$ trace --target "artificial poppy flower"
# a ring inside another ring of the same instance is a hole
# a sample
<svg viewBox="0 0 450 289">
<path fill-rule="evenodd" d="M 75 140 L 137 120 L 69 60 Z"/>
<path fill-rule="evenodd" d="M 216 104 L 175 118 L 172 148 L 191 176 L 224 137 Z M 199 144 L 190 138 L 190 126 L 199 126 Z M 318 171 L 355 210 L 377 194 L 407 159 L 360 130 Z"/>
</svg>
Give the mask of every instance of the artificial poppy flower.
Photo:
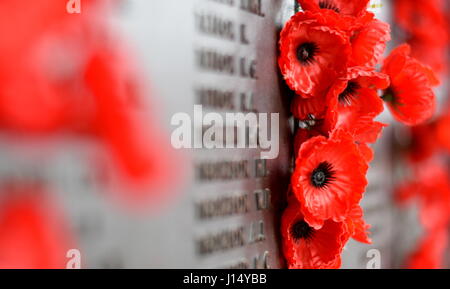
<svg viewBox="0 0 450 289">
<path fill-rule="evenodd" d="M 2 36 L 0 43 L 1 50 L 0 57 L 0 118 L 3 126 L 12 129 L 28 133 L 35 132 L 48 132 L 59 128 L 66 120 L 72 108 L 68 104 L 69 97 L 64 97 L 64 87 L 57 82 L 66 81 L 70 76 L 72 65 L 70 57 L 66 58 L 65 69 L 55 61 L 67 44 L 59 43 L 56 39 L 63 36 L 66 32 L 80 24 L 85 15 L 71 18 L 64 8 L 59 6 L 56 0 L 44 0 L 20 4 L 14 1 L 1 1 L 0 6 L 0 28 Z M 58 69 L 67 74 L 59 78 L 55 73 Z"/>
<path fill-rule="evenodd" d="M 441 228 L 434 231 L 428 232 L 426 236 L 421 240 L 418 247 L 409 257 L 407 261 L 407 269 L 442 269 L 444 265 L 444 258 L 446 251 L 448 243 L 448 233 L 447 228 Z"/>
<path fill-rule="evenodd" d="M 398 205 L 405 205 L 426 195 L 428 190 L 424 187 L 432 180 L 428 178 L 434 174 L 425 174 L 428 169 L 427 164 L 430 164 L 430 161 L 425 161 L 421 160 L 423 161 L 417 163 L 415 162 L 411 163 L 411 168 L 410 166 L 412 176 L 408 179 L 397 185 L 394 191 L 394 199 Z M 421 170 L 422 164 L 427 168 Z M 433 171 L 433 167 L 431 167 L 431 171 Z"/>
<path fill-rule="evenodd" d="M 83 2 L 83 14 L 70 15 L 58 0 L 45 0 L 19 4 L 15 1 L 9 1 L 0 2 L 0 28 L 2 36 L 0 43 L 1 50 L 0 57 L 0 119 L 3 129 L 7 129 L 22 133 L 51 133 L 62 130 L 88 102 L 79 100 L 85 98 L 81 76 L 84 58 L 93 48 L 96 42 L 92 36 L 96 34 L 102 35 L 104 17 L 98 17 L 107 13 L 106 2 L 101 0 Z"/>
<path fill-rule="evenodd" d="M 448 152 L 450 152 L 450 111 L 446 110 L 448 111 L 441 117 L 437 120 L 435 127 L 435 132 L 436 140 L 440 147 L 441 147 Z"/>
<path fill-rule="evenodd" d="M 345 222 L 347 231 L 352 238 L 357 241 L 362 243 L 371 244 L 372 240 L 369 237 L 369 230 L 371 226 L 364 221 L 363 214 L 363 210 L 360 205 L 355 205 L 350 212 Z"/>
<path fill-rule="evenodd" d="M 317 136 L 329 137 L 334 131 L 342 131 L 337 129 L 336 123 L 337 123 L 338 114 L 336 109 L 331 109 L 323 116 L 316 118 L 314 114 L 309 114 L 306 119 L 299 120 L 299 128 L 296 130 L 294 138 L 294 156 L 297 157 L 297 156 L 302 144 L 311 138 Z M 367 163 L 371 162 L 375 156 L 373 150 L 367 143 L 359 141 L 368 139 L 368 137 L 374 137 L 378 138 L 381 132 L 381 129 L 387 125 L 373 121 L 369 116 L 364 123 L 366 125 L 361 126 L 359 130 L 354 130 L 361 140 L 354 140 L 360 151 Z M 300 100 L 308 102 L 312 101 L 314 99 L 305 99 L 299 98 Z"/>
<path fill-rule="evenodd" d="M 436 73 L 447 73 L 447 47 L 449 31 L 445 13 L 445 1 L 437 1 L 417 0 L 413 1 L 407 0 L 397 0 L 393 2 L 394 8 L 395 21 L 403 34 L 404 38 L 412 48 L 412 56 L 433 68 Z M 420 6 L 420 10 L 416 9 Z"/>
<path fill-rule="evenodd" d="M 86 67 L 85 76 L 86 86 L 92 94 L 92 99 L 95 105 L 96 109 L 89 119 L 88 125 L 89 133 L 97 137 L 109 151 L 124 180 L 128 183 L 127 190 L 120 190 L 128 193 L 124 196 L 120 194 L 120 201 L 134 205 L 141 205 L 151 203 L 160 204 L 160 200 L 172 195 L 167 193 L 172 187 L 178 183 L 173 181 L 174 174 L 182 178 L 182 164 L 179 160 L 179 155 L 175 153 L 161 129 L 151 121 L 147 121 L 132 105 L 135 102 L 139 103 L 142 99 L 142 91 L 139 86 L 138 77 L 135 73 L 134 69 L 130 69 L 130 60 L 122 54 L 115 50 L 111 51 L 105 48 L 92 56 Z"/>
<path fill-rule="evenodd" d="M 389 79 L 387 75 L 379 73 L 368 67 L 353 67 L 348 69 L 347 75 L 336 80 L 330 89 L 327 96 L 328 108 L 328 114 L 335 112 L 337 116 L 335 128 L 341 128 L 349 132 L 354 138 L 356 142 L 363 143 L 375 143 L 381 133 L 382 128 L 387 125 L 373 120 L 384 110 L 382 101 L 378 95 L 377 89 L 386 89 L 389 85 Z"/>
<path fill-rule="evenodd" d="M 302 97 L 306 98 L 321 95 L 328 89 L 335 77 L 345 72 L 347 68 L 348 58 L 351 52 L 351 46 L 345 33 L 326 24 L 328 18 L 333 17 L 329 14 L 322 13 L 300 12 L 293 16 L 287 23 L 281 32 L 279 45 L 281 53 L 279 59 L 279 66 L 285 80 L 289 87 Z"/>
<path fill-rule="evenodd" d="M 298 152 L 303 143 L 315 136 L 322 136 L 329 137 L 330 134 L 335 127 L 336 119 L 336 115 L 329 113 L 326 115 L 317 117 L 313 114 L 311 114 L 305 119 L 299 120 L 299 127 L 295 133 L 294 142 L 294 147 L 295 157 L 297 157 Z"/>
<path fill-rule="evenodd" d="M 331 10 L 321 10 L 320 13 L 315 13 L 315 20 L 321 25 L 331 27 L 335 30 L 345 34 L 347 38 L 350 41 L 352 53 L 349 59 L 349 66 L 373 66 L 379 63 L 382 57 L 386 47 L 386 43 L 391 39 L 390 32 L 390 25 L 375 18 L 374 14 L 366 11 L 359 17 L 346 16 L 335 12 Z"/>
<path fill-rule="evenodd" d="M 412 50 L 411 56 L 417 59 L 423 63 L 429 66 L 437 73 L 441 76 L 446 74 L 448 70 L 448 60 L 447 49 L 448 51 L 447 42 L 444 44 L 434 44 L 427 38 L 412 37 L 408 40 L 408 44 L 411 46 Z M 433 34 L 428 37 L 434 38 L 437 37 Z M 429 31 L 433 31 L 430 28 Z"/>
<path fill-rule="evenodd" d="M 311 98 L 303 98 L 299 96 L 295 96 L 291 104 L 291 111 L 294 117 L 302 121 L 309 119 L 313 117 L 316 119 L 320 119 L 324 117 L 326 110 L 328 106 L 326 100 L 325 95 L 321 95 Z"/>
<path fill-rule="evenodd" d="M 428 230 L 433 230 L 440 227 L 445 227 L 449 224 L 450 218 L 450 188 L 449 173 L 446 167 L 432 159 L 413 165 L 412 176 L 410 180 L 402 184 L 396 189 L 395 196 L 396 200 L 400 203 L 404 203 L 414 198 L 418 199 L 419 203 L 419 211 L 420 223 Z"/>
<path fill-rule="evenodd" d="M 409 131 L 410 133 L 410 139 L 409 144 L 406 149 L 406 153 L 409 160 L 417 163 L 422 162 L 428 159 L 433 156 L 436 152 L 438 148 L 438 143 L 434 137 L 433 138 L 433 133 L 435 130 L 436 123 L 432 122 L 411 127 Z"/>
<path fill-rule="evenodd" d="M 288 263 L 288 267 L 292 269 L 338 269 L 341 265 L 341 259 L 340 255 L 345 244 L 349 238 L 344 223 L 340 223 L 329 220 L 325 221 L 323 227 L 317 230 L 312 227 L 305 221 L 300 209 L 300 206 L 295 198 L 290 198 L 288 208 L 284 211 L 281 222 L 281 230 L 283 241 L 283 251 Z"/>
<path fill-rule="evenodd" d="M 396 0 L 394 3 L 394 11 L 395 21 L 406 33 L 408 38 L 425 38 L 429 40 L 431 45 L 439 45 L 446 44 L 448 37 L 448 31 L 445 12 L 445 5 L 444 1 L 417 0 L 413 1 L 409 0 Z M 421 8 L 418 12 L 417 7 Z"/>
<path fill-rule="evenodd" d="M 356 0 L 352 1 L 344 0 L 296 0 L 301 6 L 303 10 L 317 11 L 322 9 L 331 10 L 344 15 L 358 16 L 365 11 L 368 7 L 370 0 Z"/>
<path fill-rule="evenodd" d="M 14 184 L 14 185 L 3 187 L 2 192 L 10 197 L 3 200 L 0 209 L 0 268 L 9 269 L 61 269 L 66 268 L 67 259 L 66 255 L 69 249 L 76 247 L 69 230 L 68 224 L 65 223 L 63 217 L 54 202 L 50 201 L 48 196 L 43 187 L 29 184 Z"/>
<path fill-rule="evenodd" d="M 416 182 L 408 181 L 396 186 L 394 192 L 394 199 L 396 203 L 397 204 L 403 206 L 410 202 L 415 198 L 417 197 L 419 189 L 416 185 Z"/>
<path fill-rule="evenodd" d="M 364 158 L 367 163 L 371 163 L 374 158 L 374 150 L 366 143 L 360 143 L 356 142 L 356 144 L 357 144 L 361 154 Z"/>
<path fill-rule="evenodd" d="M 349 32 L 350 41 L 352 46 L 352 51 L 351 64 L 354 66 L 367 66 L 372 67 L 380 62 L 386 48 L 386 43 L 391 40 L 390 32 L 390 25 L 387 23 L 376 19 L 374 14 L 370 12 L 365 12 L 364 15 L 354 20 L 353 28 Z"/>
<path fill-rule="evenodd" d="M 58 0 L 50 0 L 21 4 L 9 0 L 0 2 L 0 16 L 1 30 L 5 32 L 0 42 L 0 68 L 0 125 L 2 130 L 14 133 L 34 134 L 40 137 L 70 133 L 80 137 L 94 138 L 96 142 L 101 142 L 107 153 L 100 166 L 106 166 L 112 158 L 111 174 L 119 173 L 110 178 L 123 184 L 118 191 L 127 192 L 126 199 L 138 205 L 150 203 L 143 200 L 168 197 L 169 186 L 174 185 L 173 174 L 179 176 L 180 171 L 174 173 L 173 168 L 179 169 L 178 155 L 174 153 L 167 138 L 154 119 L 143 118 L 147 102 L 148 90 L 142 86 L 143 82 L 138 69 L 133 65 L 128 48 L 124 49 L 122 44 L 110 32 L 105 24 L 114 2 L 101 0 L 92 0 L 83 2 L 83 13 L 70 16 Z M 153 116 L 155 112 L 146 114 Z"/>
<path fill-rule="evenodd" d="M 431 230 L 435 228 L 448 226 L 450 219 L 450 184 L 449 177 L 450 175 L 446 167 L 436 162 L 431 161 L 429 162 L 420 164 L 416 169 L 415 178 L 420 181 L 420 217 L 421 223 L 426 229 Z"/>
<path fill-rule="evenodd" d="M 436 100 L 432 87 L 438 84 L 439 82 L 431 69 L 410 56 L 410 45 L 404 44 L 395 49 L 385 61 L 382 72 L 389 75 L 391 82 L 390 86 L 384 91 L 383 99 L 387 104 L 395 119 L 407 125 L 417 125 L 431 118 L 435 110 Z"/>
<path fill-rule="evenodd" d="M 328 137 L 329 132 L 334 125 L 335 121 L 334 118 L 330 120 L 325 119 L 325 113 L 328 106 L 327 105 L 325 95 L 312 98 L 304 98 L 297 96 L 294 98 L 291 104 L 291 111 L 294 116 L 299 122 L 299 127 L 295 133 L 294 142 L 294 151 L 296 156 L 303 142 L 304 142 L 314 136 L 324 135 Z M 326 117 L 335 117 L 333 115 L 329 115 Z"/>
<path fill-rule="evenodd" d="M 340 130 L 328 138 L 321 136 L 312 138 L 303 144 L 301 147 L 296 160 L 296 167 L 291 180 L 291 184 L 294 192 L 301 205 L 302 213 L 304 214 L 305 220 L 309 225 L 317 229 L 321 228 L 326 220 L 331 219 L 337 222 L 341 222 L 345 220 L 350 212 L 360 201 L 367 185 L 366 174 L 368 166 L 364 157 L 350 135 L 344 131 Z"/>
<path fill-rule="evenodd" d="M 316 136 L 322 136 L 323 134 L 315 129 L 301 128 L 295 132 L 294 141 L 294 157 L 297 158 L 300 149 L 303 143 Z"/>
</svg>

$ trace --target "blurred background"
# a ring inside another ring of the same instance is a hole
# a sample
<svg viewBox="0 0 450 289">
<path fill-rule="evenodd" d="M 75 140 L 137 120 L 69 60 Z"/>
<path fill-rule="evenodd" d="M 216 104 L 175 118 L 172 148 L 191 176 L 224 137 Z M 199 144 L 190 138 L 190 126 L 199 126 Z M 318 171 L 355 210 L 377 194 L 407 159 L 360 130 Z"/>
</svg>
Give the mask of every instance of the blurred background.
<svg viewBox="0 0 450 289">
<path fill-rule="evenodd" d="M 292 168 L 292 139 L 293 123 L 276 63 L 278 33 L 296 9 L 294 0 L 239 1 L 235 0 L 34 0 L 0 0 L 0 268 L 285 268 L 279 246 L 279 222 Z M 379 120 L 391 124 L 375 146 L 376 154 L 368 175 L 369 185 L 363 201 L 366 221 L 372 225 L 372 246 L 350 241 L 343 253 L 343 268 L 370 268 L 370 259 L 379 258 L 382 268 L 449 268 L 448 219 L 450 212 L 450 182 L 448 155 L 450 151 L 450 115 L 448 99 L 448 45 L 450 8 L 445 0 L 373 0 L 369 9 L 393 27 L 389 49 L 407 41 L 412 47 L 413 55 L 432 67 L 442 82 L 436 90 L 438 105 L 435 117 L 423 126 L 411 127 L 395 124 L 386 111 Z M 176 150 L 171 146 L 172 117 L 179 112 L 193 116 L 196 103 L 202 105 L 205 112 L 275 112 L 280 114 L 280 154 L 275 160 L 261 160 L 260 149 L 194 149 Z"/>
</svg>

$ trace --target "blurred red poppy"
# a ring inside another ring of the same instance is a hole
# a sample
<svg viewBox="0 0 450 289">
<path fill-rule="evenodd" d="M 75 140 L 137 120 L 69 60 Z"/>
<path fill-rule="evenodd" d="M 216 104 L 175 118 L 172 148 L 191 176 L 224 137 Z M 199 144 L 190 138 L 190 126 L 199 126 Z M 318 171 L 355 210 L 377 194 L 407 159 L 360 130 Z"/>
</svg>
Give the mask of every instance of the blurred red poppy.
<svg viewBox="0 0 450 289">
<path fill-rule="evenodd" d="M 127 189 L 120 190 L 120 194 L 127 193 L 119 196 L 119 202 L 133 205 L 133 208 L 152 203 L 158 204 L 172 194 L 167 193 L 179 183 L 173 181 L 173 176 L 176 175 L 183 179 L 182 165 L 180 157 L 170 145 L 161 128 L 152 121 L 146 118 L 136 109 L 135 105 L 141 103 L 143 90 L 139 85 L 139 78 L 134 69 L 130 69 L 132 62 L 117 49 L 111 51 L 106 48 L 100 50 L 89 59 L 85 69 L 84 81 L 91 94 L 92 101 L 96 109 L 92 113 L 87 119 L 86 132 L 97 137 L 104 145 L 112 156 L 125 181 L 120 185 L 125 185 Z"/>
<path fill-rule="evenodd" d="M 435 133 L 437 144 L 441 147 L 448 152 L 450 152 L 450 111 L 447 110 L 437 121 L 435 127 Z"/>
<path fill-rule="evenodd" d="M 448 233 L 447 228 L 440 228 L 440 229 L 427 233 L 420 243 L 418 247 L 409 257 L 407 261 L 407 268 L 412 269 L 442 269 L 444 265 L 444 260 L 448 242 Z"/>
<path fill-rule="evenodd" d="M 43 136 L 60 133 L 74 133 L 78 137 L 94 137 L 110 153 L 121 173 L 117 175 L 123 182 L 134 188 L 122 191 L 137 193 L 133 197 L 141 204 L 144 197 L 154 197 L 156 191 L 173 183 L 173 170 L 175 159 L 168 139 L 153 117 L 143 118 L 143 108 L 139 111 L 137 107 L 146 108 L 145 96 L 149 92 L 143 87 L 139 70 L 134 67 L 128 51 L 119 40 L 115 38 L 106 24 L 113 2 L 101 0 L 87 0 L 83 2 L 83 13 L 70 15 L 66 10 L 66 4 L 58 0 L 33 1 L 29 3 L 6 0 L 0 2 L 0 27 L 3 36 L 0 40 L 0 128 L 14 133 Z"/>
<path fill-rule="evenodd" d="M 404 44 L 392 51 L 389 57 L 385 60 L 382 72 L 389 75 L 391 82 L 391 86 L 384 91 L 383 99 L 387 104 L 393 115 L 397 120 L 407 125 L 417 125 L 431 118 L 435 110 L 436 100 L 432 87 L 440 83 L 431 69 L 410 56 L 410 45 Z"/>
<path fill-rule="evenodd" d="M 411 138 L 410 143 L 407 149 L 407 156 L 410 161 L 415 162 L 420 162 L 425 161 L 431 157 L 435 154 L 438 148 L 438 143 L 433 136 L 434 131 L 435 123 L 427 123 L 425 124 L 418 125 L 410 128 L 410 136 Z"/>
<path fill-rule="evenodd" d="M 395 22 L 406 32 L 409 37 L 424 39 L 429 39 L 433 45 L 442 45 L 447 43 L 448 38 L 447 25 L 445 11 L 445 1 L 437 0 L 396 0 L 394 3 L 394 9 Z M 416 9 L 420 6 L 420 10 Z"/>
<path fill-rule="evenodd" d="M 445 9 L 446 5 L 445 1 L 439 0 L 395 0 L 393 9 L 396 23 L 401 29 L 405 39 L 412 48 L 412 56 L 418 59 L 426 64 L 431 66 L 436 73 L 447 73 L 447 47 L 449 31 L 447 23 Z M 420 6 L 420 10 L 416 9 Z"/>
<path fill-rule="evenodd" d="M 447 168 L 436 160 L 432 159 L 413 165 L 411 180 L 401 185 L 397 188 L 395 193 L 396 199 L 399 203 L 404 203 L 416 197 L 419 201 L 419 214 L 421 223 L 428 232 L 440 227 L 446 227 L 450 221 L 450 186 L 449 173 Z"/>
<path fill-rule="evenodd" d="M 56 206 L 48 200 L 44 190 L 40 187 L 32 187 L 33 185 L 16 185 L 3 189 L 4 193 L 8 193 L 12 198 L 3 201 L 1 206 L 0 215 L 0 268 L 17 269 L 61 269 L 66 268 L 67 259 L 66 254 L 70 248 L 76 248 L 68 227 L 61 213 Z"/>
</svg>

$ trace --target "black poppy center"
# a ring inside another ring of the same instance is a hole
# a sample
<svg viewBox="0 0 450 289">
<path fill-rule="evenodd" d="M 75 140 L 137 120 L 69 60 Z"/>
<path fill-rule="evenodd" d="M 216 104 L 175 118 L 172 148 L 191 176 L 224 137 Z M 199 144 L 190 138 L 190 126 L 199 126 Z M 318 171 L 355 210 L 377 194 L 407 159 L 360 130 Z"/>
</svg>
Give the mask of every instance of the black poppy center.
<svg viewBox="0 0 450 289">
<path fill-rule="evenodd" d="M 344 105 L 350 105 L 352 104 L 352 100 L 357 96 L 357 90 L 361 88 L 359 84 L 357 82 L 353 81 L 349 81 L 346 88 L 345 89 L 339 96 L 338 98 L 340 103 Z"/>
<path fill-rule="evenodd" d="M 386 89 L 381 97 L 385 102 L 388 102 L 395 103 L 395 92 L 392 87 L 390 87 Z"/>
<path fill-rule="evenodd" d="M 318 51 L 318 47 L 315 43 L 309 42 L 302 44 L 298 46 L 297 51 L 297 57 L 299 61 L 303 64 L 308 64 L 312 63 Z"/>
<path fill-rule="evenodd" d="M 299 220 L 294 224 L 292 225 L 291 230 L 292 237 L 296 240 L 305 239 L 307 239 L 311 237 L 314 231 L 314 229 L 307 224 L 304 220 Z"/>
<path fill-rule="evenodd" d="M 319 1 L 319 7 L 322 9 L 327 9 L 332 10 L 338 13 L 340 12 L 340 9 L 330 0 L 322 0 L 324 1 Z"/>
<path fill-rule="evenodd" d="M 334 173 L 332 165 L 327 162 L 321 162 L 313 171 L 311 175 L 311 182 L 314 187 L 318 188 L 322 188 L 328 185 L 334 178 Z"/>
</svg>

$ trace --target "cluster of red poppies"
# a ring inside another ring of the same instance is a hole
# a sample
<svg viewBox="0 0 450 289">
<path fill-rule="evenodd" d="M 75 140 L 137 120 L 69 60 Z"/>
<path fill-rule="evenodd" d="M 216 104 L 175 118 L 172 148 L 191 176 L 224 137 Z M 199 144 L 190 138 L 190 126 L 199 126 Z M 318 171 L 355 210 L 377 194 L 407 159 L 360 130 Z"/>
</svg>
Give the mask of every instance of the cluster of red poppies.
<svg viewBox="0 0 450 289">
<path fill-rule="evenodd" d="M 443 109 L 429 122 L 403 130 L 403 135 L 409 135 L 408 141 L 399 144 L 396 155 L 400 157 L 398 161 L 401 174 L 407 174 L 406 180 L 401 181 L 395 191 L 395 199 L 402 207 L 414 200 L 418 201 L 418 209 L 419 221 L 423 231 L 417 247 L 407 259 L 404 265 L 410 268 L 442 268 L 448 244 L 448 228 L 450 224 L 450 173 L 447 161 L 450 150 L 450 104 L 448 98 L 446 104 L 444 98 L 443 103 L 449 107 Z M 443 0 L 395 0 L 394 5 L 395 23 L 401 32 L 397 37 L 402 38 L 411 45 L 412 55 L 431 66 L 444 77 L 447 73 L 447 56 L 449 45 L 450 28 L 446 22 L 447 11 Z"/>
<path fill-rule="evenodd" d="M 291 107 L 291 112 L 300 124 L 295 136 L 294 147 L 296 155 L 296 165 L 291 181 L 292 194 L 288 195 L 288 207 L 282 217 L 283 252 L 290 268 L 339 268 L 341 263 L 341 253 L 347 241 L 351 238 L 364 243 L 371 243 L 368 233 L 369 226 L 363 219 L 363 209 L 359 206 L 367 184 L 366 175 L 369 163 L 374 156 L 369 144 L 376 142 L 385 124 L 375 121 L 376 117 L 384 110 L 383 101 L 387 104 L 395 119 L 407 125 L 416 125 L 430 118 L 434 112 L 435 98 L 432 88 L 438 82 L 431 69 L 410 56 L 410 48 L 406 45 L 399 46 L 385 59 L 381 71 L 376 71 L 375 66 L 381 62 L 386 45 L 390 38 L 390 29 L 388 24 L 376 19 L 373 13 L 366 11 L 370 0 L 298 0 L 303 10 L 292 17 L 281 31 L 279 66 L 287 85 L 295 94 Z"/>
</svg>

